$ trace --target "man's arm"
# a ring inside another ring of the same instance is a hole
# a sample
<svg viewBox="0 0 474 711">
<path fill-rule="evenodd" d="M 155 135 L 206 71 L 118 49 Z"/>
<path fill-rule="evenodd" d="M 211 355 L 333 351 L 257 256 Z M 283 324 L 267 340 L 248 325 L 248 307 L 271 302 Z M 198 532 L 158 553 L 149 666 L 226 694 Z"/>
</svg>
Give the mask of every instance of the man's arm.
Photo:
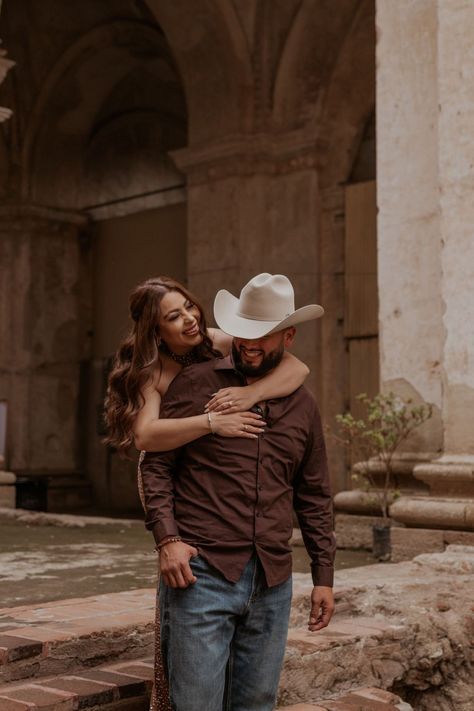
<svg viewBox="0 0 474 711">
<path fill-rule="evenodd" d="M 173 478 L 180 449 L 163 452 L 147 452 L 141 464 L 140 470 L 145 500 L 145 524 L 147 529 L 152 531 L 159 551 L 160 559 L 160 569 L 165 583 L 171 587 L 184 588 L 195 581 L 189 563 L 190 558 L 197 554 L 197 550 L 181 541 L 173 540 L 179 537 L 179 530 L 174 517 L 174 491 Z M 161 416 L 166 418 L 190 416 L 194 414 L 193 393 L 193 380 L 185 370 L 177 376 L 170 386 L 162 404 Z"/>
<path fill-rule="evenodd" d="M 314 403 L 314 416 L 306 447 L 305 456 L 296 476 L 294 486 L 294 506 L 300 526 L 305 546 L 311 559 L 311 571 L 314 586 L 311 597 L 311 609 L 309 627 L 310 631 L 316 631 L 328 625 L 334 611 L 334 599 L 332 590 L 334 573 L 335 539 L 333 528 L 333 507 L 327 463 L 326 450 L 319 412 Z"/>
</svg>

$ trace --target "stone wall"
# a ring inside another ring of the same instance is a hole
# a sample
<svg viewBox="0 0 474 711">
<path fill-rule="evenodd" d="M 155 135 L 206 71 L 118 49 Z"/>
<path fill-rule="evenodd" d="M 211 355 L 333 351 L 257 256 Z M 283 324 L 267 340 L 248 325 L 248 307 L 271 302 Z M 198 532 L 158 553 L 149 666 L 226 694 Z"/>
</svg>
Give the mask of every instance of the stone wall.
<svg viewBox="0 0 474 711">
<path fill-rule="evenodd" d="M 14 471 L 74 471 L 77 467 L 78 447 L 77 414 L 79 391 L 79 362 L 89 356 L 90 310 L 90 295 L 85 287 L 90 271 L 86 242 L 84 238 L 85 219 L 77 216 L 18 207 L 0 210 L 0 290 L 3 295 L 0 344 L 0 398 L 7 400 L 9 405 L 8 436 L 9 455 L 7 463 Z"/>
</svg>

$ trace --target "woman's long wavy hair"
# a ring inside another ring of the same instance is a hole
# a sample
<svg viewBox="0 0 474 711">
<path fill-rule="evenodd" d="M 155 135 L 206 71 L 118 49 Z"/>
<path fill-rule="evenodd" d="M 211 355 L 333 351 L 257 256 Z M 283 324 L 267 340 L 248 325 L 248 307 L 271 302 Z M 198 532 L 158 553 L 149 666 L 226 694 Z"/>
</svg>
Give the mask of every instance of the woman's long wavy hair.
<svg viewBox="0 0 474 711">
<path fill-rule="evenodd" d="M 156 370 L 162 367 L 159 346 L 159 321 L 161 300 L 168 292 L 177 291 L 197 306 L 200 314 L 199 326 L 202 337 L 201 343 L 194 347 L 197 361 L 204 361 L 222 355 L 219 351 L 215 350 L 208 335 L 205 317 L 202 307 L 193 295 L 182 285 L 172 278 L 161 276 L 146 281 L 136 287 L 130 295 L 130 314 L 133 321 L 133 328 L 121 344 L 115 356 L 109 377 L 105 406 L 105 418 L 107 433 L 104 442 L 118 451 L 121 456 L 127 457 L 130 449 L 134 442 L 133 427 L 137 414 L 144 405 L 143 388 L 152 378 Z"/>
</svg>

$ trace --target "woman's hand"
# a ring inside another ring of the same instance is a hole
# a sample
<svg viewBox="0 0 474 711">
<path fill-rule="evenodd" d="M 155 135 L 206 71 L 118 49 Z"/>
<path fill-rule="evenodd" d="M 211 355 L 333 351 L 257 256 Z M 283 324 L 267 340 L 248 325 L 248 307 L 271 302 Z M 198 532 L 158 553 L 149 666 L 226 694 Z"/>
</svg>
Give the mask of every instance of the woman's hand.
<svg viewBox="0 0 474 711">
<path fill-rule="evenodd" d="M 251 409 L 259 399 L 252 386 L 242 386 L 240 387 L 231 387 L 223 388 L 217 391 L 205 407 L 205 411 L 214 412 L 223 412 L 227 413 L 243 412 Z"/>
<path fill-rule="evenodd" d="M 260 415 L 250 412 L 240 412 L 232 414 L 214 412 L 210 414 L 212 431 L 215 434 L 225 437 L 241 437 L 255 439 L 259 434 L 263 433 L 266 423 Z"/>
</svg>

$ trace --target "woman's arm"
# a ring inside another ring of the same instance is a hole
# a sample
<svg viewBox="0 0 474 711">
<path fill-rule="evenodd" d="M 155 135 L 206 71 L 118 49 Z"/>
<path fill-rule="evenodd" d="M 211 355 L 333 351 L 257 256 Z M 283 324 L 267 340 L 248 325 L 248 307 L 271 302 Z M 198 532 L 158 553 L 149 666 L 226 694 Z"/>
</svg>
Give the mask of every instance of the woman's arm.
<svg viewBox="0 0 474 711">
<path fill-rule="evenodd" d="M 208 328 L 207 333 L 211 340 L 214 348 L 221 352 L 225 356 L 229 355 L 231 351 L 233 337 L 225 333 L 219 329 L 213 328 Z"/>
<path fill-rule="evenodd" d="M 211 413 L 211 424 L 207 414 L 179 418 L 165 419 L 160 419 L 160 413 L 161 397 L 152 381 L 143 388 L 144 405 L 137 415 L 134 427 L 135 443 L 136 449 L 159 452 L 172 450 L 211 432 L 228 437 L 238 437 L 255 438 L 263 430 L 264 422 L 256 413 L 240 412 L 233 414 Z"/>
<path fill-rule="evenodd" d="M 212 412 L 226 411 L 226 413 L 237 412 L 249 409 L 258 402 L 273 398 L 284 397 L 290 394 L 303 384 L 309 372 L 309 368 L 286 350 L 280 364 L 268 374 L 250 385 L 239 387 L 224 388 L 219 390 L 207 405 L 207 409 Z"/>
</svg>

